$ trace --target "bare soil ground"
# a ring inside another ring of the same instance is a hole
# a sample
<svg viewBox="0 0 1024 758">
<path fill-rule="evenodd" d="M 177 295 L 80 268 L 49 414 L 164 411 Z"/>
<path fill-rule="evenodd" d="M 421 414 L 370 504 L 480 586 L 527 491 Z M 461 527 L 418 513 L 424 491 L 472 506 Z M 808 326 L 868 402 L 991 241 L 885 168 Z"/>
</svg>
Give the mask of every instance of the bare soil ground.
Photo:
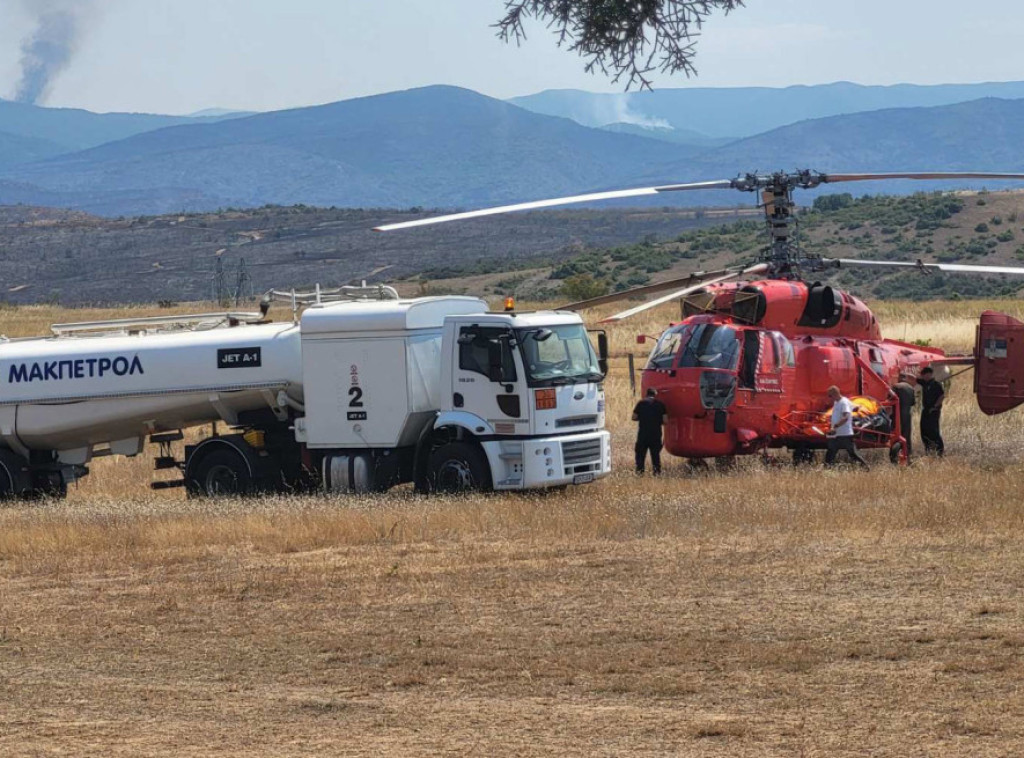
<svg viewBox="0 0 1024 758">
<path fill-rule="evenodd" d="M 898 470 L 875 458 L 873 471 L 795 471 L 744 460 L 730 474 L 694 474 L 676 460 L 659 481 L 630 476 L 630 394 L 620 359 L 608 384 L 618 473 L 598 484 L 550 494 L 424 500 L 400 491 L 389 497 L 200 502 L 147 493 L 147 457 L 102 461 L 69 499 L 0 510 L 0 755 L 634 755 L 1018 755 L 1024 753 L 1024 436 L 1019 412 L 988 420 L 973 405 L 968 377 L 955 380 L 944 422 L 950 455 Z M 879 314 L 890 335 L 968 348 L 978 304 L 884 305 Z M 612 332 L 615 352 L 639 351 L 629 336 L 654 331 L 673 316 L 670 308 Z M 69 320 L 67 313 L 20 309 L 4 312 L 4 331 L 37 331 L 43 320 Z"/>
</svg>

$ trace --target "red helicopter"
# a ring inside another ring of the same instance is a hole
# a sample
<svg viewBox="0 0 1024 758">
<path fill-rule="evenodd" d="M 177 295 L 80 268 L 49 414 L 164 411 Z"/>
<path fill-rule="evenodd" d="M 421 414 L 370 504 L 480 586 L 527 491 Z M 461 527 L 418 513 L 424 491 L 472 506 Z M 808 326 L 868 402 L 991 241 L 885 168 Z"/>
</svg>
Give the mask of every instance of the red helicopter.
<svg viewBox="0 0 1024 758">
<path fill-rule="evenodd" d="M 888 448 L 892 462 L 906 462 L 906 430 L 901 428 L 892 386 L 903 374 L 913 379 L 924 366 L 931 366 L 940 381 L 949 377 L 952 365 L 975 368 L 974 387 L 981 410 L 989 415 L 1004 412 L 1024 402 L 1024 323 L 990 310 L 982 314 L 972 355 L 948 355 L 942 350 L 883 338 L 876 318 L 861 299 L 818 281 L 807 284 L 804 277 L 844 266 L 881 266 L 968 273 L 1024 275 L 1024 268 L 826 258 L 804 254 L 797 244 L 792 190 L 839 182 L 897 179 L 1024 179 L 1021 174 L 955 173 L 826 174 L 806 171 L 750 174 L 730 180 L 669 185 L 589 194 L 473 211 L 379 227 L 381 231 L 565 204 L 679 191 L 728 188 L 761 193 L 769 241 L 752 265 L 692 275 L 570 304 L 563 309 L 580 310 L 617 301 L 670 291 L 602 321 L 618 321 L 674 299 L 681 302 L 681 321 L 671 324 L 658 340 L 642 373 L 642 389 L 655 388 L 668 410 L 664 444 L 668 453 L 692 459 L 724 458 L 782 448 L 792 449 L 794 462 L 813 460 L 815 450 L 826 447 L 828 386 L 835 385 L 855 402 L 855 435 L 859 447 Z"/>
</svg>

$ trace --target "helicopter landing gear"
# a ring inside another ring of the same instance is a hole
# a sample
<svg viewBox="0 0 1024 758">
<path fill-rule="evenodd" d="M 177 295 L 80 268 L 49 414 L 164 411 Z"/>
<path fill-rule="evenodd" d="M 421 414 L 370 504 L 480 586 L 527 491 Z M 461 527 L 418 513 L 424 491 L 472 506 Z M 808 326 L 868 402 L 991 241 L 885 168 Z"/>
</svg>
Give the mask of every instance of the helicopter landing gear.
<svg viewBox="0 0 1024 758">
<path fill-rule="evenodd" d="M 792 454 L 793 466 L 814 465 L 817 461 L 817 452 L 812 448 L 805 446 L 793 447 Z"/>
<path fill-rule="evenodd" d="M 707 474 L 710 470 L 710 466 L 706 458 L 689 458 L 687 461 L 687 468 L 691 473 L 700 474 Z"/>
<path fill-rule="evenodd" d="M 715 458 L 715 468 L 718 473 L 730 473 L 735 469 L 736 463 L 736 456 L 720 456 Z"/>
<path fill-rule="evenodd" d="M 902 441 L 897 440 L 889 449 L 889 455 L 890 463 L 897 466 L 905 463 L 909 463 L 909 461 L 902 460 L 903 445 Z"/>
</svg>

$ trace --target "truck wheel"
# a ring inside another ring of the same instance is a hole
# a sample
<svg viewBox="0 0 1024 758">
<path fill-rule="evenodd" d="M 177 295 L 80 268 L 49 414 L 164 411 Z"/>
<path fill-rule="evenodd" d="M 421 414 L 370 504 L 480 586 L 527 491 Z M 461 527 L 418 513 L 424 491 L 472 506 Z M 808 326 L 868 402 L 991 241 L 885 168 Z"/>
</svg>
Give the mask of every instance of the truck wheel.
<svg viewBox="0 0 1024 758">
<path fill-rule="evenodd" d="M 0 502 L 5 501 L 12 500 L 15 494 L 14 489 L 13 477 L 1 460 L 0 462 Z"/>
<path fill-rule="evenodd" d="M 241 455 L 229 449 L 212 450 L 201 458 L 186 480 L 186 487 L 189 494 L 194 497 L 210 497 L 239 496 L 251 494 L 254 490 L 252 477 L 248 465 Z"/>
<path fill-rule="evenodd" d="M 37 501 L 50 499 L 55 500 L 66 499 L 68 490 L 67 484 L 61 475 L 55 472 L 45 472 L 35 476 L 32 488 L 25 493 L 26 499 Z"/>
<path fill-rule="evenodd" d="M 0 501 L 10 501 L 24 496 L 30 485 L 30 480 L 24 460 L 12 452 L 5 449 L 0 449 Z"/>
<path fill-rule="evenodd" d="M 430 473 L 433 491 L 451 494 L 487 490 L 491 489 L 491 480 L 490 469 L 485 456 L 479 448 L 463 442 L 454 442 L 443 445 L 430 455 Z"/>
</svg>

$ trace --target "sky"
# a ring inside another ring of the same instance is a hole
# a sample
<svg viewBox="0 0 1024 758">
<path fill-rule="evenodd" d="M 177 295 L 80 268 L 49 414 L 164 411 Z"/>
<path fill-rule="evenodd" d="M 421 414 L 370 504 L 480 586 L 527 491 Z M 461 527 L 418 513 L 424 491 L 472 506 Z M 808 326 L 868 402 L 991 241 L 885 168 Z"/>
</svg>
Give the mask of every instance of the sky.
<svg viewBox="0 0 1024 758">
<path fill-rule="evenodd" d="M 79 10 L 78 42 L 66 67 L 54 76 L 41 104 L 101 111 L 188 113 L 212 107 L 271 111 L 438 83 L 460 85 L 501 99 L 559 87 L 615 92 L 623 89 L 602 76 L 585 74 L 583 59 L 558 48 L 551 33 L 535 21 L 528 26 L 529 39 L 521 48 L 498 41 L 491 25 L 503 14 L 504 0 L 0 0 L 0 97 L 14 97 L 20 78 L 21 46 L 33 31 L 33 10 L 70 6 Z M 846 81 L 870 84 L 1006 81 L 1024 79 L 1024 17 L 1017 0 L 979 0 L 969 6 L 949 0 L 748 0 L 745 8 L 709 19 L 697 44 L 698 77 L 656 75 L 655 87 L 730 86 L 781 86 Z"/>
</svg>

